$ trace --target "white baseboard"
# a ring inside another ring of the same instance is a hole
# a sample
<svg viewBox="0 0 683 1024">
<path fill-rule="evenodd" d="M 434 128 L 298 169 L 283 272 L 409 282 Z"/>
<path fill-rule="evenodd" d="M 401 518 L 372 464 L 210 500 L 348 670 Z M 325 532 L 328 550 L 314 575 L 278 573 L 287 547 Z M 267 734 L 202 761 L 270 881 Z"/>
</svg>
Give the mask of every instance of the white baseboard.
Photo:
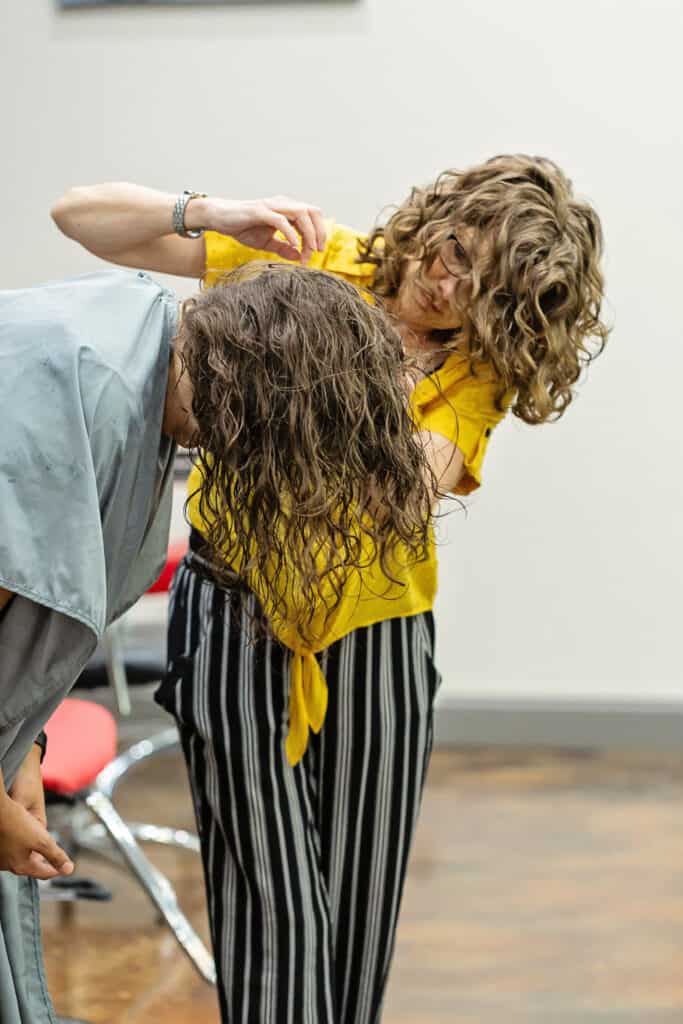
<svg viewBox="0 0 683 1024">
<path fill-rule="evenodd" d="M 683 701 L 631 701 L 627 700 L 549 699 L 539 697 L 481 698 L 458 697 L 450 694 L 439 698 L 435 712 L 435 747 L 486 746 L 544 746 L 578 748 L 683 750 Z M 119 719 L 119 734 L 123 744 L 134 742 L 168 725 L 170 718 L 151 700 L 156 684 L 131 687 L 133 713 L 130 718 Z M 113 694 L 107 687 L 89 694 L 114 710 Z"/>
<path fill-rule="evenodd" d="M 683 701 L 639 701 L 524 698 L 461 698 L 449 695 L 438 700 L 435 715 L 435 745 L 440 747 L 478 745 L 529 745 L 626 749 L 651 748 L 675 750 L 683 748 Z"/>
</svg>

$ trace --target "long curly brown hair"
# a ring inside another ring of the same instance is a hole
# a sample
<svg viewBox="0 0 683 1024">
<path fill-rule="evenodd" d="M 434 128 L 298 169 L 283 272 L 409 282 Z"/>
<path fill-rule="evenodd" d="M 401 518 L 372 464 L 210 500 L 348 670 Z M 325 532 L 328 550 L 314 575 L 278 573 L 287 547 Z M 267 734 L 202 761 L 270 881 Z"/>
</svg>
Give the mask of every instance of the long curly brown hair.
<svg viewBox="0 0 683 1024">
<path fill-rule="evenodd" d="M 395 579 L 397 556 L 421 559 L 427 549 L 431 478 L 423 448 L 412 432 L 400 339 L 380 308 L 367 303 L 355 287 L 324 272 L 283 264 L 252 263 L 224 276 L 222 282 L 185 302 L 178 346 L 194 389 L 193 412 L 199 427 L 197 442 L 202 478 L 198 507 L 218 578 L 260 584 L 257 592 L 267 616 L 292 616 L 291 599 L 295 600 L 296 630 L 305 644 L 321 640 L 310 631 L 315 608 L 322 601 L 329 617 L 339 603 L 348 573 L 379 557 L 389 579 Z"/>
<path fill-rule="evenodd" d="M 527 423 L 536 424 L 561 416 L 570 403 L 583 368 L 603 349 L 609 330 L 600 317 L 604 283 L 600 267 L 603 239 L 599 217 L 589 204 L 574 197 L 570 181 L 551 160 L 523 155 L 501 155 L 463 172 L 448 169 L 431 186 L 414 188 L 405 202 L 359 246 L 359 260 L 377 266 L 373 289 L 382 297 L 397 295 L 407 259 L 421 260 L 420 282 L 429 291 L 429 282 L 422 275 L 465 228 L 471 238 L 469 257 L 451 270 L 457 276 L 456 302 L 464 323 L 457 333 L 441 337 L 446 347 L 463 348 L 471 356 L 473 368 L 482 360 L 493 367 L 501 382 L 501 395 L 513 390 L 512 412 Z"/>
</svg>

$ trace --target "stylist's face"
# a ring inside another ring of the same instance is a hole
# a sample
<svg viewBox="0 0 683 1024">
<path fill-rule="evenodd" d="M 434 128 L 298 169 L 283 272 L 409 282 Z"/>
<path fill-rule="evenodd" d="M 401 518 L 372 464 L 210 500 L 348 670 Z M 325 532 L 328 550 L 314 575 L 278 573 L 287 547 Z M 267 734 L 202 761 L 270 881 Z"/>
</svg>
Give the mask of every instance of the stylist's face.
<svg viewBox="0 0 683 1024">
<path fill-rule="evenodd" d="M 394 314 L 410 329 L 422 333 L 437 330 L 452 330 L 462 325 L 462 316 L 457 307 L 456 296 L 457 285 L 470 268 L 466 250 L 459 236 L 453 235 L 443 246 L 431 264 L 421 268 L 420 260 L 410 260 L 406 262 L 398 294 L 393 307 Z"/>
</svg>

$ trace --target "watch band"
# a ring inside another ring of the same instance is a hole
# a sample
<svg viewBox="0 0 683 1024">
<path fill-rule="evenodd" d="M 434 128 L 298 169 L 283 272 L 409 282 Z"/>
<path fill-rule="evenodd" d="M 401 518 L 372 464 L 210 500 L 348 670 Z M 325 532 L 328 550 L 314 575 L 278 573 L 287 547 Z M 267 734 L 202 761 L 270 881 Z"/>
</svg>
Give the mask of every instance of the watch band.
<svg viewBox="0 0 683 1024">
<path fill-rule="evenodd" d="M 46 754 L 47 746 L 47 735 L 43 729 L 34 740 L 34 744 L 40 747 L 41 751 L 40 762 L 42 764 L 44 760 Z"/>
<path fill-rule="evenodd" d="M 193 230 L 187 229 L 185 225 L 185 209 L 190 200 L 197 198 L 205 198 L 207 194 L 186 189 L 178 197 L 174 205 L 172 219 L 174 231 L 180 236 L 184 238 L 199 238 L 203 233 L 203 229 Z"/>
</svg>

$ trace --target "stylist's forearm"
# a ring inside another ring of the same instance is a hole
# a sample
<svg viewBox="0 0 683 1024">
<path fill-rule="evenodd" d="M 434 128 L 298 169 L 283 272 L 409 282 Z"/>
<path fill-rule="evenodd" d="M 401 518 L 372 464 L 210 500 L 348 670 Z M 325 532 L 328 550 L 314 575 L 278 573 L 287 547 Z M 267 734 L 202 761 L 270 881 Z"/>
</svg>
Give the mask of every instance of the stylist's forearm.
<svg viewBox="0 0 683 1024">
<path fill-rule="evenodd" d="M 173 233 L 172 215 L 177 196 L 129 183 L 106 183 L 97 185 L 71 188 L 53 206 L 51 214 L 56 224 L 64 234 L 78 242 L 94 254 L 103 257 L 136 247 Z M 202 200 L 194 199 L 186 207 L 185 223 L 188 228 L 201 227 Z"/>
</svg>

